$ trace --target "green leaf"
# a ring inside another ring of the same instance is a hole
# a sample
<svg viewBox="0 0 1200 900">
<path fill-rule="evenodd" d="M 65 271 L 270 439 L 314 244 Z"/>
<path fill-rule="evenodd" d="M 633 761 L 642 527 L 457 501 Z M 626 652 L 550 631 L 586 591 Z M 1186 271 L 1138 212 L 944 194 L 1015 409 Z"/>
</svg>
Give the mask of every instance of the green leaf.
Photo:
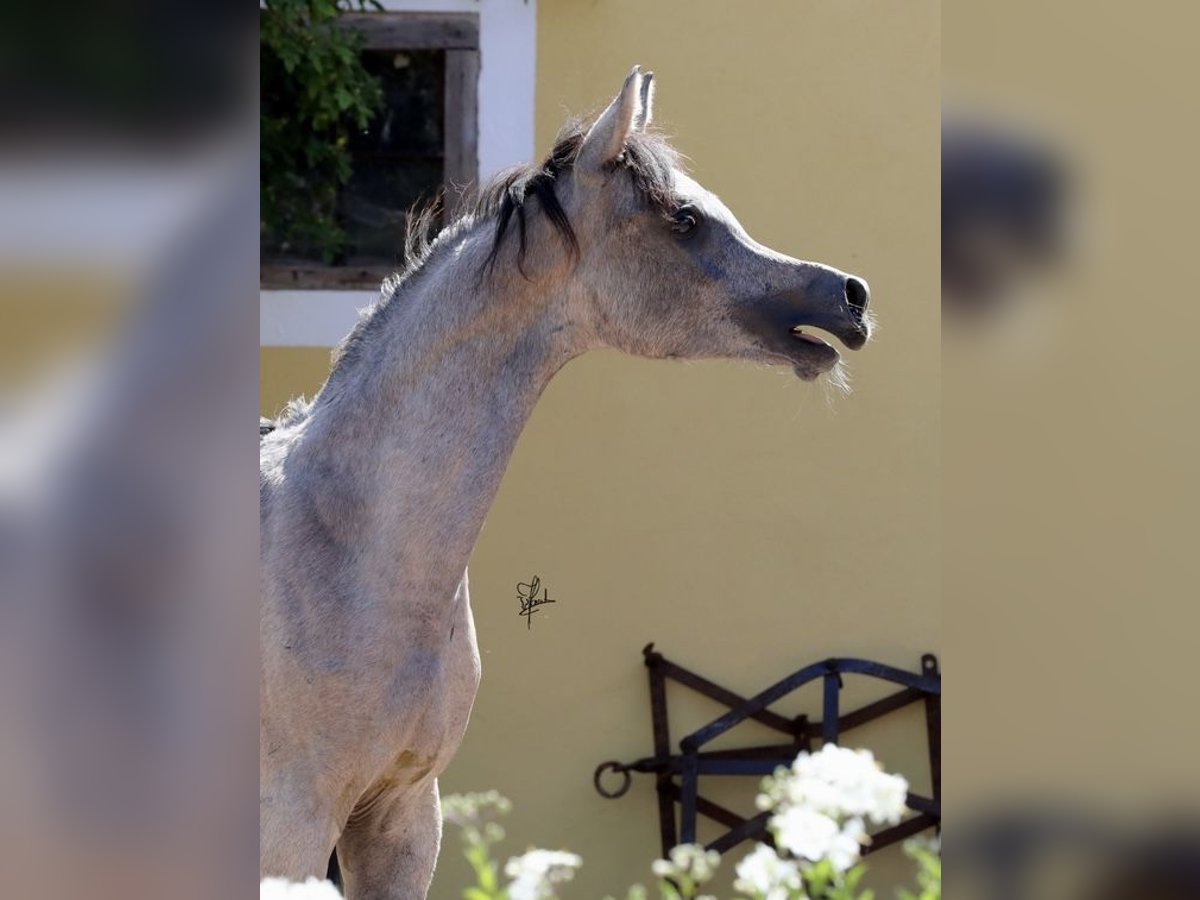
<svg viewBox="0 0 1200 900">
<path fill-rule="evenodd" d="M 490 892 L 494 893 L 498 886 L 497 875 L 495 867 L 490 863 L 480 869 L 478 873 L 480 887 Z"/>
<path fill-rule="evenodd" d="M 853 891 L 861 880 L 866 871 L 866 867 L 860 864 L 847 871 L 844 876 L 844 883 L 847 888 Z"/>
<path fill-rule="evenodd" d="M 346 250 L 346 234 L 337 224 L 334 213 L 339 186 L 351 177 L 351 162 L 345 140 L 350 128 L 366 128 L 383 103 L 379 82 L 364 68 L 358 49 L 361 42 L 356 34 L 332 26 L 340 9 L 367 9 L 369 0 L 266 0 L 260 14 L 261 101 L 260 105 L 261 187 L 264 245 L 293 247 L 330 261 Z"/>
</svg>

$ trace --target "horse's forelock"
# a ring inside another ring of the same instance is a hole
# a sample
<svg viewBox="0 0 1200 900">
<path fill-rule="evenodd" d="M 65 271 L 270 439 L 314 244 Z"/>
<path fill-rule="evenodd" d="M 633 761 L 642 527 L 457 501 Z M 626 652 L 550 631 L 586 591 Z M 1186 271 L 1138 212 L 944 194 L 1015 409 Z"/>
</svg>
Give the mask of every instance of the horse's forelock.
<svg viewBox="0 0 1200 900">
<path fill-rule="evenodd" d="M 675 212 L 678 204 L 674 189 L 674 172 L 682 167 L 679 155 L 662 135 L 654 132 L 640 132 L 632 135 L 616 164 L 629 171 L 637 188 L 659 212 L 669 215 Z"/>
<path fill-rule="evenodd" d="M 497 226 L 492 246 L 480 272 L 481 276 L 493 270 L 514 219 L 518 234 L 517 265 L 523 276 L 527 247 L 526 203 L 533 196 L 573 257 L 578 255 L 579 247 L 575 232 L 557 196 L 556 185 L 560 176 L 574 165 L 589 128 L 580 120 L 572 120 L 561 130 L 550 153 L 542 163 L 517 166 L 500 173 L 480 188 L 473 201 L 463 205 L 458 214 L 442 231 L 453 231 L 467 224 L 495 217 Z M 643 130 L 631 133 L 622 152 L 611 164 L 614 168 L 628 170 L 635 186 L 654 208 L 665 215 L 673 214 L 677 206 L 673 185 L 673 172 L 681 167 L 680 157 L 664 136 L 654 131 Z M 406 269 L 390 287 L 392 291 L 425 263 L 436 243 L 436 225 L 444 208 L 440 194 L 432 201 L 414 209 L 408 217 L 404 243 Z"/>
<path fill-rule="evenodd" d="M 578 256 L 579 245 L 573 228 L 557 196 L 556 185 L 560 175 L 574 165 L 588 129 L 576 120 L 561 131 L 550 154 L 540 166 L 521 166 L 503 173 L 482 189 L 470 215 L 477 220 L 496 215 L 497 227 L 491 250 L 485 261 L 484 270 L 491 271 L 494 267 L 513 219 L 517 221 L 518 240 L 517 265 L 522 274 L 527 247 L 525 206 L 530 197 L 536 198 L 540 207 L 573 256 Z M 666 215 L 672 213 L 677 205 L 673 189 L 673 173 L 679 164 L 679 157 L 663 136 L 652 132 L 639 132 L 631 135 L 623 151 L 613 163 L 614 168 L 623 168 L 629 171 L 635 185 L 656 209 Z"/>
</svg>

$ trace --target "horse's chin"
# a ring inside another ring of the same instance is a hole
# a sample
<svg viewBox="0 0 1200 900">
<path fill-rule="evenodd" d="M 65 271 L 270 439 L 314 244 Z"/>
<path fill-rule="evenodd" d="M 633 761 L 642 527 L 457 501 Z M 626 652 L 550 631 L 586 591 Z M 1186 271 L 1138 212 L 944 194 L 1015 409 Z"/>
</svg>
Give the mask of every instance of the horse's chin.
<svg viewBox="0 0 1200 900">
<path fill-rule="evenodd" d="M 821 376 L 837 368 L 841 360 L 839 352 L 830 344 L 810 334 L 794 331 L 791 337 L 791 345 L 787 354 L 792 362 L 794 372 L 801 380 L 814 381 Z"/>
<path fill-rule="evenodd" d="M 825 372 L 802 367 L 797 365 L 792 367 L 794 372 L 801 380 L 808 382 L 816 381 Z"/>
<path fill-rule="evenodd" d="M 820 371 L 793 365 L 793 372 L 802 380 L 809 383 L 819 382 L 830 392 L 826 395 L 831 397 L 837 394 L 847 395 L 851 392 L 849 373 L 844 363 L 840 360 L 829 368 Z"/>
<path fill-rule="evenodd" d="M 773 366 L 789 365 L 797 377 L 805 382 L 813 382 L 826 375 L 836 381 L 840 379 L 842 356 L 831 344 L 811 333 L 794 330 L 782 334 L 774 333 L 768 338 L 759 338 L 752 347 L 736 355 Z"/>
</svg>

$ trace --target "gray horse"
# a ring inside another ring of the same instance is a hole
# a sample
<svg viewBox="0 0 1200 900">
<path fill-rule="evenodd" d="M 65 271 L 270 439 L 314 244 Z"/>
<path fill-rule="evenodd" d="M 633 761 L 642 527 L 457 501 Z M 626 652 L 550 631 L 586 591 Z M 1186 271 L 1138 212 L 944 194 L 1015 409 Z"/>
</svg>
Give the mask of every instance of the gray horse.
<svg viewBox="0 0 1200 900">
<path fill-rule="evenodd" d="M 441 832 L 437 779 L 461 743 L 479 680 L 480 668 L 465 568 L 520 432 L 545 385 L 566 362 L 594 347 L 611 347 L 654 358 L 735 358 L 788 366 L 807 381 L 837 368 L 839 352 L 808 329 L 821 329 L 855 350 L 869 339 L 867 284 L 836 269 L 786 256 L 754 242 L 719 199 L 686 175 L 666 142 L 649 129 L 654 77 L 634 67 L 617 96 L 590 128 L 567 127 L 544 164 L 511 172 L 482 192 L 475 206 L 430 243 L 411 246 L 407 271 L 383 285 L 382 297 L 339 348 L 331 375 L 310 405 L 295 404 L 263 439 L 261 459 L 261 869 L 263 876 L 321 876 L 335 848 L 349 898 L 423 898 L 432 878 Z"/>
</svg>

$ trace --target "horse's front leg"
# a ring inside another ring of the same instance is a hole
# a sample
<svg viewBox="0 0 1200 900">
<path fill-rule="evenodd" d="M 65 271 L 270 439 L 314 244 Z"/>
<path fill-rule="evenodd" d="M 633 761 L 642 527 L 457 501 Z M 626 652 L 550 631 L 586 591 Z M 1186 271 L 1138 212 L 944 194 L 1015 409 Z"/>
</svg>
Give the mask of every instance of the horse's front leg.
<svg viewBox="0 0 1200 900">
<path fill-rule="evenodd" d="M 297 784 L 277 775 L 270 773 L 261 777 L 263 782 L 260 798 L 260 878 L 280 877 L 300 883 L 309 877 L 324 877 L 331 849 L 336 841 L 339 828 L 332 805 L 322 803 L 315 787 L 309 784 Z"/>
<path fill-rule="evenodd" d="M 441 837 L 441 817 L 437 780 L 430 777 L 424 784 L 382 794 L 369 805 L 355 810 L 337 845 L 337 853 L 347 900 L 418 900 L 425 897 L 432 879 Z"/>
</svg>

